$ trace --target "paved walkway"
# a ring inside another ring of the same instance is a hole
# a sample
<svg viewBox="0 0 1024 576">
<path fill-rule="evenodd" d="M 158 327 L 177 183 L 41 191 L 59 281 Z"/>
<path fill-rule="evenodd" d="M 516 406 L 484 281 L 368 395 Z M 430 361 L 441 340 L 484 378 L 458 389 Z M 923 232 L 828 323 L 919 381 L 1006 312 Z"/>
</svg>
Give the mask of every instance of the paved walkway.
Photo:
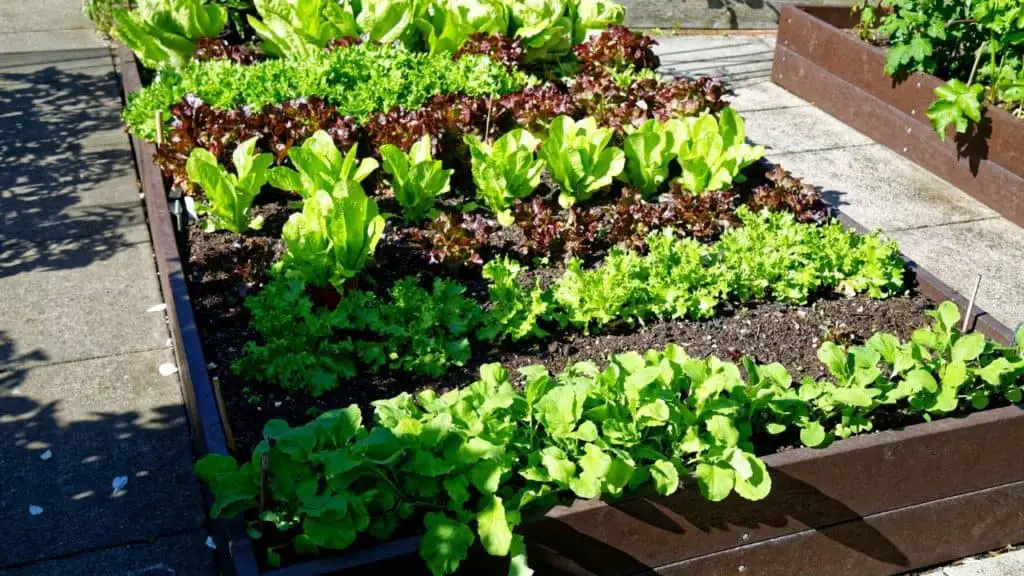
<svg viewBox="0 0 1024 576">
<path fill-rule="evenodd" d="M 769 81 L 775 35 L 727 35 L 723 36 L 673 36 L 659 39 L 663 72 L 688 76 L 704 74 L 724 78 L 735 88 L 734 107 L 744 115 L 749 140 L 767 147 L 766 157 L 820 188 L 824 197 L 866 227 L 880 229 L 899 242 L 903 252 L 963 294 L 969 295 L 978 273 L 984 274 L 977 304 L 1012 329 L 1024 320 L 1024 269 L 1019 262 L 1024 250 L 1024 231 L 958 189 Z"/>
<path fill-rule="evenodd" d="M 180 576 L 212 574 L 212 551 L 205 546 L 204 517 L 198 486 L 192 475 L 189 434 L 177 376 L 160 376 L 158 366 L 174 361 L 163 311 L 146 312 L 162 300 L 128 142 L 121 125 L 119 87 L 110 53 L 94 37 L 77 0 L 0 0 L 0 574 L 7 576 L 173 574 Z M 115 492 L 112 485 L 119 476 L 125 487 Z"/>
</svg>

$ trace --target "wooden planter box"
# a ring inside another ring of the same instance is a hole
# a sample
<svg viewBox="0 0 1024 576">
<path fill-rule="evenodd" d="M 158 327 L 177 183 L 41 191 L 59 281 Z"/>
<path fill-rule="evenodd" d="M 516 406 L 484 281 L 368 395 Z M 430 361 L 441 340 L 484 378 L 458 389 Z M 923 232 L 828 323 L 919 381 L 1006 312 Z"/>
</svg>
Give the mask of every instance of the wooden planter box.
<svg viewBox="0 0 1024 576">
<path fill-rule="evenodd" d="M 618 575 L 647 573 L 709 575 L 885 575 L 947 561 L 1024 540 L 1024 461 L 1013 448 L 1013 441 L 1024 436 L 1024 412 L 1014 406 L 978 413 L 962 419 L 949 419 L 843 440 L 823 450 L 799 449 L 764 457 L 775 484 L 769 497 L 757 503 L 733 497 L 719 504 L 705 501 L 691 481 L 673 497 L 637 496 L 616 502 L 582 501 L 552 509 L 546 516 L 523 527 L 529 542 L 530 563 L 541 574 L 587 574 Z M 132 137 L 132 142 L 175 346 L 182 386 L 197 455 L 228 452 L 225 432 L 197 332 L 163 180 L 152 160 L 154 146 Z M 425 569 L 417 554 L 418 538 L 406 538 L 264 573 L 275 576 L 306 576 L 342 572 L 414 574 Z M 261 574 L 241 519 L 212 522 L 222 572 L 243 576 Z M 966 302 L 946 285 L 911 263 L 920 291 L 934 299 L 954 299 L 964 310 Z M 971 319 L 978 330 L 1005 343 L 1011 339 L 1011 331 L 977 308 Z M 121 45 L 119 55 L 125 93 L 140 88 L 139 72 L 131 53 Z M 501 570 L 485 560 L 467 567 L 465 573 L 490 575 Z"/>
<path fill-rule="evenodd" d="M 1024 122 L 995 107 L 988 107 L 981 123 L 962 136 L 949 127 L 946 142 L 942 142 L 934 132 L 925 113 L 934 99 L 933 89 L 945 83 L 937 77 L 916 73 L 898 83 L 884 73 L 885 51 L 859 39 L 848 30 L 857 22 L 848 7 L 789 5 L 781 13 L 772 71 L 773 81 L 873 139 L 885 145 L 961 189 L 1019 226 L 1024 226 Z"/>
</svg>

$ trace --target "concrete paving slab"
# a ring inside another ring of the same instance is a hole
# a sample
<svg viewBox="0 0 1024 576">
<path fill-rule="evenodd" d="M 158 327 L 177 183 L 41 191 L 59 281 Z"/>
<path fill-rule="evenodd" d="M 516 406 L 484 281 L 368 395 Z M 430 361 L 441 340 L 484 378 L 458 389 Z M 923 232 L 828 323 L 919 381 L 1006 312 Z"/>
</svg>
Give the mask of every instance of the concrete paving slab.
<svg viewBox="0 0 1024 576">
<path fill-rule="evenodd" d="M 0 59 L 0 160 L 6 168 L 0 174 L 0 240 L 23 239 L 56 239 L 102 231 L 141 221 L 141 209 L 129 144 L 120 122 L 120 98 L 116 79 L 108 52 L 103 50 L 84 54 L 66 53 L 27 54 L 19 56 L 5 56 Z"/>
<path fill-rule="evenodd" d="M 176 536 L 161 538 L 155 542 L 134 544 L 106 549 L 57 560 L 47 560 L 8 570 L 0 569 L 0 576 L 98 576 L 214 576 L 216 572 L 213 563 L 213 552 L 204 545 L 205 534 L 190 533 Z"/>
<path fill-rule="evenodd" d="M 147 228 L 143 224 L 129 228 L 113 229 L 99 235 L 55 241 L 36 242 L 14 239 L 0 240 L 0 330 L 22 349 L 38 351 L 42 360 L 31 358 L 12 362 L 16 366 L 68 361 L 156 349 L 166 347 L 168 334 L 163 315 L 145 312 L 150 306 L 162 302 Z"/>
<path fill-rule="evenodd" d="M 710 76 L 725 80 L 734 86 L 762 82 L 770 77 L 772 50 L 755 36 L 696 36 L 680 35 L 657 37 L 659 44 L 655 49 L 661 60 L 661 72 L 668 75 L 685 77 Z"/>
<path fill-rule="evenodd" d="M 107 45 L 105 41 L 95 33 L 92 28 L 80 28 L 78 29 L 48 30 L 42 31 L 0 33 L 0 53 L 14 53 L 45 50 L 69 50 L 101 48 Z"/>
<path fill-rule="evenodd" d="M 1024 573 L 1024 550 L 1016 550 L 1005 553 L 968 559 L 956 565 L 942 568 L 942 576 L 1018 576 Z"/>
<path fill-rule="evenodd" d="M 840 121 L 813 107 L 805 106 L 742 112 L 746 125 L 747 138 L 753 142 L 764 145 L 771 154 L 780 154 L 824 150 L 866 145 L 873 143 L 871 139 L 851 129 Z"/>
<path fill-rule="evenodd" d="M 735 110 L 745 114 L 754 111 L 791 109 L 796 108 L 810 108 L 811 106 L 808 102 L 781 88 L 769 81 L 746 85 L 733 88 L 733 93 L 729 98 L 731 105 Z"/>
<path fill-rule="evenodd" d="M 160 377 L 157 366 L 174 360 L 170 349 L 15 370 L 5 366 L 0 373 L 0 479 L 0 526 L 4 527 L 3 545 L 0 549 L 0 567 L 159 538 L 189 530 L 198 532 L 204 520 L 198 486 L 191 469 L 192 457 L 187 423 L 176 376 Z M 114 478 L 125 476 L 128 484 L 116 494 L 111 487 Z M 30 506 L 42 508 L 38 515 L 31 515 Z M 41 455 L 49 449 L 51 458 L 44 460 Z"/>
<path fill-rule="evenodd" d="M 75 29 L 92 29 L 92 24 L 84 14 L 79 0 L 35 0 L 31 2 L 22 2 L 14 0 L 5 0 L 0 3 L 0 33 L 9 32 L 45 31 Z"/>
<path fill-rule="evenodd" d="M 767 153 L 768 160 L 781 165 L 809 183 L 818 187 L 826 201 L 837 206 L 864 226 L 889 231 L 999 217 L 996 212 L 880 144 L 870 144 L 842 149 L 792 154 Z M 795 137 L 783 130 L 772 133 L 757 125 L 756 117 L 748 120 L 748 132 L 753 131 L 759 136 L 755 141 L 769 146 L 778 141 L 791 141 Z"/>
<path fill-rule="evenodd" d="M 0 5 L 0 52 L 18 52 L 94 48 L 103 46 L 104 42 L 93 30 L 93 25 L 83 13 L 81 0 L 34 0 L 30 2 L 15 0 L 1 0 Z"/>
<path fill-rule="evenodd" d="M 1019 260 L 1024 251 L 1024 230 L 1000 217 L 979 221 L 892 232 L 888 235 L 896 240 L 907 255 L 938 276 L 962 294 L 971 294 L 977 274 L 983 274 L 983 279 L 977 300 L 981 307 L 1012 329 L 1024 321 L 1024 270 Z"/>
</svg>

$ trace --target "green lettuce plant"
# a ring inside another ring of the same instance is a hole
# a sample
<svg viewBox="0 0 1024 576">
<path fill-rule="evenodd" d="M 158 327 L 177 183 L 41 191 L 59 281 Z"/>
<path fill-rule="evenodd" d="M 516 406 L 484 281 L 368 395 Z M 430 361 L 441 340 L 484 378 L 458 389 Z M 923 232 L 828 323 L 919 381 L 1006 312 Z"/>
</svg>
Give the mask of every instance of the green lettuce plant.
<svg viewBox="0 0 1024 576">
<path fill-rule="evenodd" d="M 248 23 L 262 40 L 262 50 L 268 54 L 296 58 L 306 58 L 323 49 L 332 39 L 344 36 L 358 36 L 360 32 L 350 6 L 338 3 L 334 0 L 253 0 L 259 17 L 249 15 Z"/>
<path fill-rule="evenodd" d="M 618 322 L 642 322 L 651 318 L 711 318 L 725 301 L 744 302 L 763 300 L 806 303 L 811 295 L 829 288 L 847 294 L 864 293 L 876 298 L 892 295 L 903 287 L 903 266 L 896 244 L 875 234 L 859 235 L 836 223 L 823 226 L 796 222 L 791 214 L 763 212 L 755 215 L 743 207 L 736 212 L 743 225 L 726 231 L 716 244 L 709 245 L 678 236 L 671 228 L 649 234 L 647 255 L 613 248 L 599 266 L 584 269 L 580 261 L 571 259 L 563 275 L 554 283 L 552 295 L 556 306 L 549 315 L 558 322 L 587 330 Z"/>
<path fill-rule="evenodd" d="M 349 184 L 361 182 L 378 167 L 378 162 L 372 158 L 357 159 L 357 145 L 353 145 L 344 156 L 327 133 L 321 129 L 305 140 L 301 146 L 294 146 L 288 150 L 288 156 L 295 168 L 279 167 L 271 168 L 268 172 L 268 181 L 276 188 L 297 193 L 304 198 L 309 198 L 321 190 L 344 195 Z"/>
<path fill-rule="evenodd" d="M 421 17 L 428 3 L 418 0 L 363 0 L 356 17 L 357 22 L 362 32 L 369 40 L 386 44 L 398 41 L 410 48 L 417 48 L 419 41 L 415 25 L 417 19 Z"/>
<path fill-rule="evenodd" d="M 253 201 L 267 181 L 268 168 L 273 162 L 273 155 L 268 153 L 255 154 L 255 148 L 258 137 L 254 137 L 240 144 L 233 153 L 232 160 L 237 174 L 232 174 L 219 164 L 215 156 L 204 148 L 195 148 L 190 154 L 186 166 L 189 179 L 201 186 L 205 193 L 206 201 L 203 211 L 207 217 L 207 231 L 224 230 L 241 234 L 250 229 L 260 229 L 263 222 L 262 217 L 250 219 L 249 211 Z"/>
<path fill-rule="evenodd" d="M 246 344 L 243 354 L 232 367 L 246 378 L 281 387 L 287 391 L 307 393 L 317 397 L 362 373 L 376 373 L 386 369 L 404 373 L 439 377 L 453 366 L 462 366 L 471 356 L 469 336 L 479 323 L 481 312 L 479 304 L 465 297 L 465 287 L 450 280 L 435 278 L 430 290 L 423 289 L 415 277 L 406 277 L 396 282 L 385 296 L 359 290 L 346 291 L 334 308 L 316 307 L 301 282 L 292 278 L 275 278 L 259 293 L 245 300 L 252 317 L 252 325 L 261 338 Z"/>
<path fill-rule="evenodd" d="M 595 118 L 589 117 L 575 122 L 571 117 L 563 115 L 555 118 L 550 125 L 546 139 L 540 146 L 539 155 L 545 162 L 553 179 L 560 187 L 559 204 L 567 208 L 578 202 L 588 200 L 598 191 L 610 185 L 615 177 L 623 171 L 625 159 L 622 149 L 608 146 L 614 131 L 609 128 L 598 128 Z"/>
<path fill-rule="evenodd" d="M 431 139 L 429 135 L 425 135 L 412 145 L 408 154 L 392 144 L 381 145 L 380 150 L 384 170 L 389 176 L 388 180 L 399 204 L 403 210 L 403 219 L 413 222 L 436 216 L 434 208 L 435 198 L 449 191 L 452 169 L 444 169 L 441 161 L 433 159 L 431 148 Z"/>
<path fill-rule="evenodd" d="M 379 214 L 376 202 L 368 198 L 359 183 L 339 181 L 333 191 L 319 190 L 303 201 L 303 212 L 291 215 L 282 231 L 286 250 L 281 266 L 287 275 L 298 278 L 308 285 L 319 287 L 333 286 L 341 291 L 346 282 L 358 274 L 375 250 L 384 228 L 385 220 Z"/>
<path fill-rule="evenodd" d="M 623 148 L 626 160 L 624 171 L 620 176 L 623 181 L 637 189 L 647 198 L 655 196 L 668 177 L 670 163 L 675 156 L 674 133 L 656 120 L 652 119 L 647 121 L 636 130 L 624 137 Z"/>
<path fill-rule="evenodd" d="M 227 23 L 228 13 L 224 7 L 217 5 L 207 5 L 207 0 L 138 0 L 134 9 L 117 8 L 113 10 L 114 35 L 126 45 L 147 68 L 156 69 L 166 66 L 181 67 L 191 59 L 199 39 L 203 37 L 217 37 Z"/>
<path fill-rule="evenodd" d="M 731 108 L 727 107 L 720 112 L 717 120 L 713 115 L 705 113 L 700 116 L 669 120 L 665 128 L 672 133 L 676 156 L 682 169 L 679 181 L 683 188 L 695 194 L 728 188 L 733 182 L 743 182 L 742 169 L 764 157 L 764 146 L 751 146 L 745 142 L 745 125 L 743 119 Z"/>
<path fill-rule="evenodd" d="M 612 0 L 574 0 L 569 7 L 573 17 L 573 44 L 585 42 L 589 32 L 603 30 L 613 25 L 622 24 L 625 17 L 625 6 Z"/>
<path fill-rule="evenodd" d="M 475 135 L 467 134 L 464 139 L 471 153 L 471 167 L 478 198 L 492 211 L 496 214 L 498 221 L 505 226 L 511 226 L 514 221 L 510 209 L 514 200 L 527 198 L 539 184 L 545 165 L 544 160 L 536 159 L 534 153 L 540 141 L 527 131 L 520 129 L 515 129 L 503 135 L 491 144 L 482 141 Z"/>
<path fill-rule="evenodd" d="M 455 53 L 472 33 L 507 34 L 509 27 L 509 12 L 502 0 L 433 0 L 429 5 L 425 14 L 416 20 L 416 25 L 422 35 L 430 54 Z"/>
<path fill-rule="evenodd" d="M 551 306 L 551 298 L 549 293 L 541 288 L 537 280 L 533 286 L 524 286 L 519 279 L 523 269 L 520 264 L 506 257 L 502 257 L 486 262 L 481 275 L 489 282 L 488 289 L 490 305 L 478 334 L 481 339 L 489 341 L 511 340 L 518 341 L 527 338 L 542 338 L 548 333 L 538 325 L 538 321 L 547 317 Z"/>
<path fill-rule="evenodd" d="M 558 60 L 571 52 L 573 37 L 573 20 L 569 13 L 567 0 L 524 0 L 509 3 L 513 36 L 522 38 L 526 52 L 526 62 Z"/>
</svg>

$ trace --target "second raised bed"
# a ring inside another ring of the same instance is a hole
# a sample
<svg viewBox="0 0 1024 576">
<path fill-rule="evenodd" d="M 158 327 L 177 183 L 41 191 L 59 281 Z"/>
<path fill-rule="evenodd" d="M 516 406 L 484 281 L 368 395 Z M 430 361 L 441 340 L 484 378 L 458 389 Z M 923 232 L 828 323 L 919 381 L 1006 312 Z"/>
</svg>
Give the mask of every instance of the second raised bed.
<svg viewBox="0 0 1024 576">
<path fill-rule="evenodd" d="M 936 77 L 916 72 L 900 82 L 884 74 L 886 51 L 860 39 L 850 31 L 858 20 L 848 7 L 789 5 L 782 10 L 772 70 L 773 81 L 876 141 L 885 145 L 974 197 L 1019 226 L 1024 226 L 1024 127 L 1023 121 L 996 107 L 987 107 L 981 122 L 964 135 L 957 135 L 950 126 L 945 142 L 934 132 L 925 113 L 934 98 L 934 89 L 946 82 Z"/>
</svg>

